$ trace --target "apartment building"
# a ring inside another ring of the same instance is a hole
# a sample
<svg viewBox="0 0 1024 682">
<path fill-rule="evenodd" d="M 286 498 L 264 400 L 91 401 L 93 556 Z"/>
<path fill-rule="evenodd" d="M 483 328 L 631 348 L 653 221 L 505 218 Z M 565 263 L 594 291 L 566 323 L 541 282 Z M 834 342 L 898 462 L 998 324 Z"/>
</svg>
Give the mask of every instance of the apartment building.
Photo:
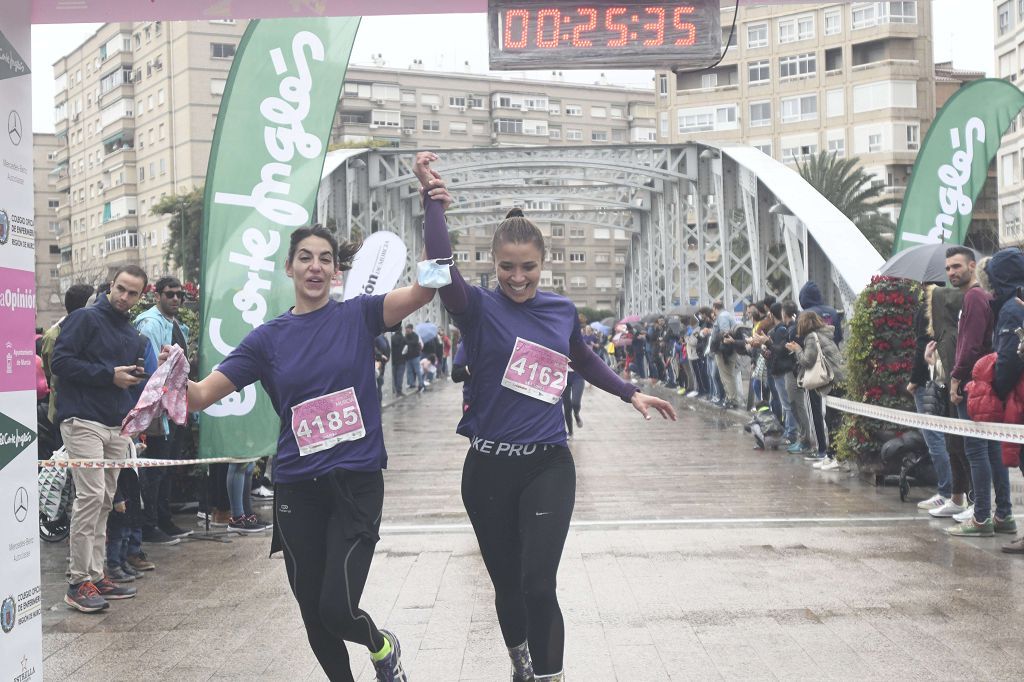
<svg viewBox="0 0 1024 682">
<path fill-rule="evenodd" d="M 1022 223 L 1022 203 L 1024 199 L 1024 115 L 1019 115 L 1013 122 L 1003 138 L 997 158 L 999 246 L 1024 246 L 1024 227 Z M 1024 82 L 1024 0 L 995 0 L 994 32 L 995 56 L 995 75 L 1021 86 Z"/>
<path fill-rule="evenodd" d="M 36 327 L 48 328 L 64 315 L 63 296 L 64 290 L 61 286 L 59 269 L 61 254 L 58 238 L 61 229 L 58 216 L 62 195 L 56 191 L 56 178 L 51 172 L 54 166 L 54 161 L 60 148 L 55 135 L 35 133 L 33 137 L 33 165 L 34 209 L 36 289 Z"/>
<path fill-rule="evenodd" d="M 586 84 L 566 82 L 556 72 L 546 81 L 475 74 L 427 71 L 419 61 L 404 68 L 352 65 L 348 70 L 332 136 L 333 143 L 357 146 L 367 144 L 414 149 L 529 146 L 583 147 L 590 145 L 649 143 L 656 141 L 654 98 L 651 89 L 634 89 L 603 83 Z M 614 311 L 622 290 L 624 267 L 630 241 L 624 230 L 537 221 L 548 242 L 549 255 L 540 285 L 564 293 L 578 305 Z M 466 279 L 484 286 L 493 284 L 494 269 L 490 251 L 493 228 L 476 227 L 457 233 L 454 255 Z M 533 202 L 522 207 L 527 212 L 553 208 L 548 204 Z"/>
<path fill-rule="evenodd" d="M 722 10 L 723 45 L 730 44 L 721 64 L 712 69 L 686 73 L 657 72 L 656 79 L 659 143 L 699 140 L 749 144 L 788 164 L 823 150 L 859 157 L 866 171 L 883 183 L 889 197 L 902 197 L 923 136 L 936 113 L 930 2 L 901 1 L 832 3 L 752 7 L 741 6 L 731 41 L 729 37 L 733 19 L 732 3 Z"/>
<path fill-rule="evenodd" d="M 165 196 L 181 194 L 203 184 L 218 110 L 231 63 L 245 24 L 223 21 L 114 23 L 102 25 L 95 34 L 55 63 L 55 127 L 58 149 L 50 166 L 61 198 L 58 213 L 62 287 L 76 281 L 96 282 L 106 278 L 110 267 L 123 262 L 139 263 L 152 277 L 164 273 L 164 246 L 168 237 L 168 217 L 151 215 L 151 208 Z"/>
</svg>

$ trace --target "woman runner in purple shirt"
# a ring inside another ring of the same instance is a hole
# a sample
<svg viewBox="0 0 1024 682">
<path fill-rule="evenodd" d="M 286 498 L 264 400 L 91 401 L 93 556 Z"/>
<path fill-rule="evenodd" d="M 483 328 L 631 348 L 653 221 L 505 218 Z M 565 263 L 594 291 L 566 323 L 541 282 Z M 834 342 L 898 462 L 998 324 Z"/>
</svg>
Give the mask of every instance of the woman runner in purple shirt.
<svg viewBox="0 0 1024 682">
<path fill-rule="evenodd" d="M 203 410 L 232 393 L 260 380 L 282 421 L 275 462 L 274 540 L 271 553 L 283 548 L 287 574 L 314 653 L 331 682 L 353 680 L 345 641 L 360 644 L 370 651 L 378 682 L 405 681 L 398 640 L 391 632 L 379 629 L 359 605 L 378 537 L 383 501 L 383 469 L 386 463 L 373 359 L 374 338 L 432 300 L 435 290 L 414 284 L 379 296 L 361 296 L 343 303 L 329 299 L 332 275 L 348 268 L 359 245 L 338 244 L 333 234 L 318 225 L 293 231 L 285 271 L 294 280 L 295 307 L 253 330 L 208 377 L 188 385 L 189 411 Z M 416 163 L 428 177 L 424 201 L 437 207 L 430 220 L 440 221 L 436 229 L 445 230 L 443 212 L 452 199 L 441 181 L 430 176 L 425 167 L 437 156 L 420 152 Z"/>
<path fill-rule="evenodd" d="M 556 575 L 573 510 L 575 494 L 575 467 L 567 445 L 561 398 L 567 384 L 569 360 L 583 379 L 633 405 L 647 419 L 652 408 L 674 421 L 676 412 L 668 402 L 642 393 L 615 375 L 581 338 L 575 305 L 567 298 L 538 289 L 545 251 L 542 233 L 515 208 L 495 231 L 491 247 L 498 285 L 494 291 L 468 285 L 454 266 L 450 268 L 452 283 L 440 289 L 442 301 L 460 330 L 472 375 L 466 409 L 457 431 L 471 440 L 463 472 L 462 495 L 494 588 L 498 619 L 512 662 L 512 680 L 563 680 L 564 625 L 556 595 Z M 441 216 L 443 207 L 427 199 L 425 238 L 428 259 L 444 259 L 452 257 L 451 245 Z M 416 170 L 422 185 L 441 177 L 423 163 Z"/>
</svg>

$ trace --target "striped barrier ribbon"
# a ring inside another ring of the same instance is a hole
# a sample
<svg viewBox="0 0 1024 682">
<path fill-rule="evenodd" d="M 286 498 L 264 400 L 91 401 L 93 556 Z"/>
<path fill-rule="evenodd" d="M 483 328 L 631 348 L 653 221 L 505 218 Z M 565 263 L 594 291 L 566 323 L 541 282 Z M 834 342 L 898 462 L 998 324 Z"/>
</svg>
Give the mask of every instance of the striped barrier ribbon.
<svg viewBox="0 0 1024 682">
<path fill-rule="evenodd" d="M 915 428 L 925 429 L 950 434 L 1003 442 L 1024 444 L 1024 425 L 987 422 L 978 422 L 961 419 L 923 414 L 857 402 L 835 397 L 825 397 L 825 406 L 849 413 Z"/>
<path fill-rule="evenodd" d="M 92 469 L 116 469 L 146 467 L 175 466 L 184 466 L 202 464 L 229 463 L 245 463 L 255 461 L 261 458 L 236 458 L 221 457 L 217 458 L 195 459 L 182 460 L 178 459 L 130 458 L 113 460 L 101 459 L 71 459 L 43 460 L 38 463 L 40 468 L 65 467 Z"/>
</svg>

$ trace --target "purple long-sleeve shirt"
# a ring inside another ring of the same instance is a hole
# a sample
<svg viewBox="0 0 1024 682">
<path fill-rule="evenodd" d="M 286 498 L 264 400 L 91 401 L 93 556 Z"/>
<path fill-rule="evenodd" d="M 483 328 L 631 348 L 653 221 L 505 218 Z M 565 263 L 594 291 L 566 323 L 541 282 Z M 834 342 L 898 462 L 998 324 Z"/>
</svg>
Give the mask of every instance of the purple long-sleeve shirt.
<svg viewBox="0 0 1024 682">
<path fill-rule="evenodd" d="M 994 323 L 994 318 L 990 303 L 992 297 L 979 286 L 974 286 L 965 293 L 958 325 L 955 364 L 951 374 L 962 386 L 971 379 L 973 367 L 982 356 L 992 352 L 992 338 Z"/>
</svg>

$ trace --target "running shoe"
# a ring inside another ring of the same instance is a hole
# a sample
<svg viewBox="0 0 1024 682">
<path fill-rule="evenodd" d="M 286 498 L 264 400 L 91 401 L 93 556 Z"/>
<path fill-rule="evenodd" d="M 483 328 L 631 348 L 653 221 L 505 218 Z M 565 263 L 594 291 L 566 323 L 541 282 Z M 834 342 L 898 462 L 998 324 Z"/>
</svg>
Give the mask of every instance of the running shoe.
<svg viewBox="0 0 1024 682">
<path fill-rule="evenodd" d="M 268 529 L 273 527 L 273 523 L 265 521 L 255 514 L 251 514 L 246 517 L 249 523 L 263 527 L 264 529 Z"/>
<path fill-rule="evenodd" d="M 965 537 L 990 537 L 994 536 L 994 525 L 991 517 L 983 522 L 979 522 L 973 517 L 958 525 L 947 529 L 947 533 L 954 536 Z"/>
<path fill-rule="evenodd" d="M 810 462 L 820 462 L 828 456 L 824 453 L 818 453 L 812 452 L 804 456 L 804 460 Z"/>
<path fill-rule="evenodd" d="M 142 577 L 146 574 L 136 568 L 126 561 L 120 565 L 120 568 L 124 573 L 137 579 Z"/>
<path fill-rule="evenodd" d="M 574 413 L 575 422 L 577 427 L 582 427 L 582 420 L 580 415 L 577 411 L 576 413 Z"/>
<path fill-rule="evenodd" d="M 804 445 L 798 442 L 794 442 L 788 447 L 787 447 L 786 451 L 791 454 L 802 454 L 808 451 L 804 446 Z M 816 457 L 813 459 L 817 459 Z"/>
<path fill-rule="evenodd" d="M 127 573 L 120 565 L 115 565 L 107 564 L 105 567 L 105 575 L 112 581 L 116 583 L 123 583 L 132 582 L 135 580 L 135 576 Z"/>
<path fill-rule="evenodd" d="M 160 530 L 164 532 L 167 535 L 173 538 L 183 538 L 192 535 L 193 531 L 191 530 L 181 528 L 172 522 L 168 522 L 167 524 L 160 526 Z"/>
<path fill-rule="evenodd" d="M 136 588 L 117 585 L 106 576 L 95 583 L 95 587 L 102 598 L 109 600 L 114 600 L 129 599 L 135 597 L 137 593 Z"/>
<path fill-rule="evenodd" d="M 822 455 L 812 464 L 812 468 L 821 470 L 825 466 L 834 460 L 830 457 L 826 455 Z"/>
<path fill-rule="evenodd" d="M 228 526 L 228 530 L 244 534 L 249 534 L 258 533 L 266 530 L 266 526 L 261 524 L 254 520 L 254 516 L 250 517 L 243 515 L 238 517 L 231 517 Z"/>
<path fill-rule="evenodd" d="M 974 518 L 974 505 L 970 505 L 964 511 L 960 513 L 954 514 L 952 518 L 958 523 L 963 523 L 969 520 Z"/>
<path fill-rule="evenodd" d="M 523 643 L 515 647 L 509 647 L 508 650 L 512 663 L 511 682 L 532 682 L 535 678 L 530 654 L 528 646 L 528 642 L 524 641 Z"/>
<path fill-rule="evenodd" d="M 1022 536 L 1009 543 L 1002 546 L 1000 550 L 1004 553 L 1013 554 L 1024 554 L 1024 536 Z"/>
<path fill-rule="evenodd" d="M 180 543 L 180 538 L 171 536 L 159 528 L 153 527 L 143 528 L 142 535 L 142 542 L 148 544 L 175 545 Z"/>
<path fill-rule="evenodd" d="M 700 396 L 699 395 L 698 391 L 694 390 L 686 394 L 686 397 L 692 398 L 696 397 Z"/>
<path fill-rule="evenodd" d="M 955 516 L 964 512 L 969 508 L 956 503 L 951 499 L 947 499 L 941 507 L 930 509 L 927 511 L 932 517 L 939 518 L 955 518 Z M 973 509 L 971 513 L 973 516 Z"/>
<path fill-rule="evenodd" d="M 274 494 L 273 490 L 269 488 L 264 485 L 262 485 L 251 492 L 251 496 L 258 498 L 266 499 L 273 498 Z"/>
<path fill-rule="evenodd" d="M 917 508 L 924 511 L 925 510 L 941 508 L 947 500 L 941 494 L 936 494 L 931 497 L 917 504 Z"/>
<path fill-rule="evenodd" d="M 398 639 L 394 634 L 387 630 L 381 628 L 380 632 L 391 644 L 392 648 L 388 655 L 378 661 L 373 661 L 373 665 L 375 669 L 377 682 L 409 682 L 401 662 L 401 647 Z"/>
<path fill-rule="evenodd" d="M 833 457 L 829 457 L 826 461 L 822 463 L 820 470 L 824 472 L 835 471 L 847 471 L 845 462 L 841 462 Z"/>
<path fill-rule="evenodd" d="M 94 584 L 90 581 L 85 581 L 79 584 L 69 585 L 64 597 L 64 602 L 69 606 L 85 613 L 90 613 L 100 611 L 109 607 L 109 603 L 102 597 Z"/>
<path fill-rule="evenodd" d="M 1003 520 L 996 516 L 993 517 L 993 528 L 995 533 L 1013 534 L 1015 535 L 1017 531 L 1017 525 L 1012 513 L 1005 518 Z"/>
</svg>

